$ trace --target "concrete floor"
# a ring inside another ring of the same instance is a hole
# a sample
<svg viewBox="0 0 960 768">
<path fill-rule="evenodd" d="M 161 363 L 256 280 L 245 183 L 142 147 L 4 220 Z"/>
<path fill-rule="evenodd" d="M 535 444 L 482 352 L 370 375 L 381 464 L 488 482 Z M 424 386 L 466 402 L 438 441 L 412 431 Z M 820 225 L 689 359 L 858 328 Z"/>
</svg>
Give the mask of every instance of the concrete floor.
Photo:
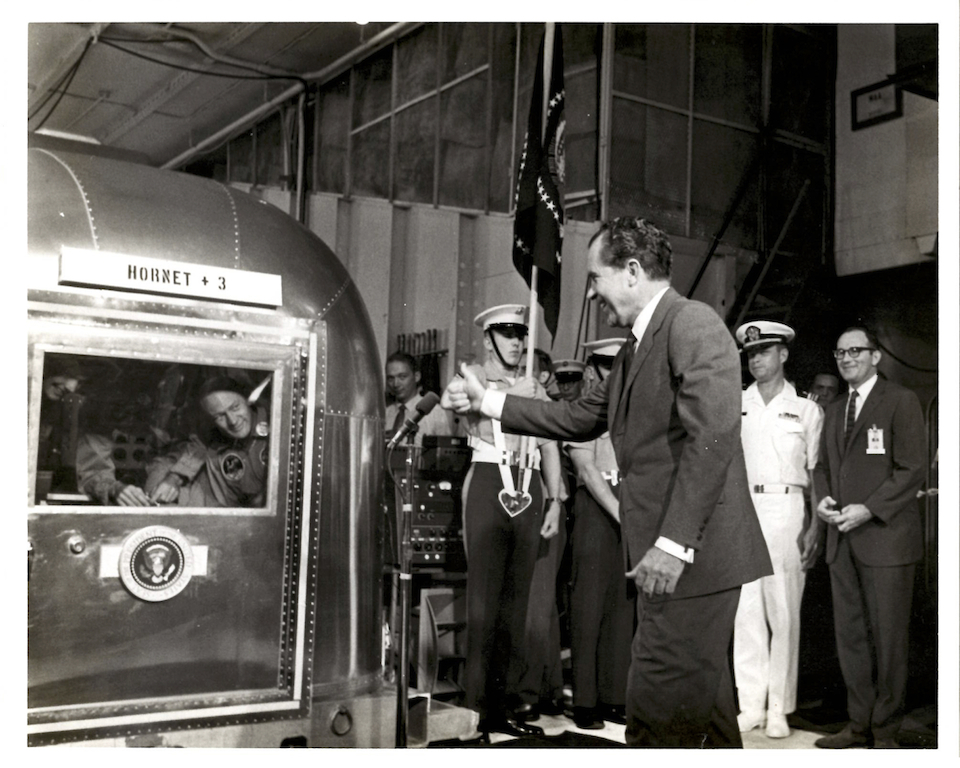
<svg viewBox="0 0 960 768">
<path fill-rule="evenodd" d="M 792 729 L 790 737 L 782 739 L 773 739 L 766 737 L 762 728 L 742 734 L 744 749 L 815 749 L 814 742 L 822 733 Z M 545 730 L 545 736 L 557 736 L 566 731 L 581 733 L 625 744 L 624 732 L 626 726 L 607 722 L 603 730 L 586 730 L 577 728 L 571 719 L 563 716 L 549 716 L 543 715 L 534 723 Z M 491 734 L 492 744 L 512 740 L 511 736 L 500 734 Z"/>
</svg>

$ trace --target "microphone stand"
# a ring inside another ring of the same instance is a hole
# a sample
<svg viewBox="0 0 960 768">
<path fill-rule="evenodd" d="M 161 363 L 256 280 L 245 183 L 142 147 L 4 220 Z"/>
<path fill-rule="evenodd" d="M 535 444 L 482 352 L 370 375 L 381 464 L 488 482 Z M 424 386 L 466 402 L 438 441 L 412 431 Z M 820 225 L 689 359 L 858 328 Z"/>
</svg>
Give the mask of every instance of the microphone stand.
<svg viewBox="0 0 960 768">
<path fill-rule="evenodd" d="M 414 482 L 416 449 L 413 442 L 414 429 L 410 434 L 406 446 L 405 483 L 396 485 L 400 492 L 400 511 L 398 528 L 400 533 L 399 581 L 400 593 L 400 620 L 399 653 L 397 681 L 396 725 L 395 747 L 406 748 L 408 725 L 409 650 L 410 618 L 412 595 L 412 512 L 416 501 L 416 487 Z M 387 467 L 389 465 L 392 449 L 387 450 Z"/>
</svg>

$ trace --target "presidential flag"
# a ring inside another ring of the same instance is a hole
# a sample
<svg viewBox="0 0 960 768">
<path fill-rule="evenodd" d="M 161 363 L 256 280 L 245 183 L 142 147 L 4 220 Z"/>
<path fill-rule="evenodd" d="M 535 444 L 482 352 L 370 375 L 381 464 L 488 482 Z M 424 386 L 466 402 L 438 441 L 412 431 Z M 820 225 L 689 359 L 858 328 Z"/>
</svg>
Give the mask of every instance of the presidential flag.
<svg viewBox="0 0 960 768">
<path fill-rule="evenodd" d="M 564 178 L 564 131 L 565 127 L 562 41 L 559 24 L 554 38 L 552 65 L 549 82 L 546 128 L 543 132 L 544 80 L 544 40 L 541 41 L 527 128 L 517 176 L 513 249 L 513 264 L 530 286 L 533 265 L 538 268 L 538 300 L 544 310 L 544 321 L 552 336 L 556 336 L 560 299 L 561 253 L 564 219 L 560 187 Z"/>
</svg>

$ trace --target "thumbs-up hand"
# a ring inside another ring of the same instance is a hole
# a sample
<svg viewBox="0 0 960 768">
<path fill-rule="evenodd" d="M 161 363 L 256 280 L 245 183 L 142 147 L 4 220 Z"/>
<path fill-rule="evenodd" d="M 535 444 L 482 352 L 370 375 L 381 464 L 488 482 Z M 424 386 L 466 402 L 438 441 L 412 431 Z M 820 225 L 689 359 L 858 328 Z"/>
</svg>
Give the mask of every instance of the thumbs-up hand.
<svg viewBox="0 0 960 768">
<path fill-rule="evenodd" d="M 470 412 L 479 412 L 485 388 L 479 379 L 466 363 L 460 363 L 460 375 L 452 380 L 447 386 L 441 398 L 441 407 L 462 414 Z"/>
</svg>

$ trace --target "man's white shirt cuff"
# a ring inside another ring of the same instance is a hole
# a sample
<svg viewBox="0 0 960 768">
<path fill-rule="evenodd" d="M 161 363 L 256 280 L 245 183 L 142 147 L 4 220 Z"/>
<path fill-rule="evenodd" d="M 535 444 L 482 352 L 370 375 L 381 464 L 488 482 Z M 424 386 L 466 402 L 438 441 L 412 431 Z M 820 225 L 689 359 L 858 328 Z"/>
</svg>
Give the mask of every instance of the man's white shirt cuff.
<svg viewBox="0 0 960 768">
<path fill-rule="evenodd" d="M 480 411 L 482 415 L 493 419 L 500 420 L 505 402 L 506 392 L 487 388 L 481 402 Z"/>
<path fill-rule="evenodd" d="M 655 542 L 656 547 L 688 563 L 693 563 L 695 550 L 691 548 L 687 548 L 671 540 L 661 536 Z"/>
</svg>

